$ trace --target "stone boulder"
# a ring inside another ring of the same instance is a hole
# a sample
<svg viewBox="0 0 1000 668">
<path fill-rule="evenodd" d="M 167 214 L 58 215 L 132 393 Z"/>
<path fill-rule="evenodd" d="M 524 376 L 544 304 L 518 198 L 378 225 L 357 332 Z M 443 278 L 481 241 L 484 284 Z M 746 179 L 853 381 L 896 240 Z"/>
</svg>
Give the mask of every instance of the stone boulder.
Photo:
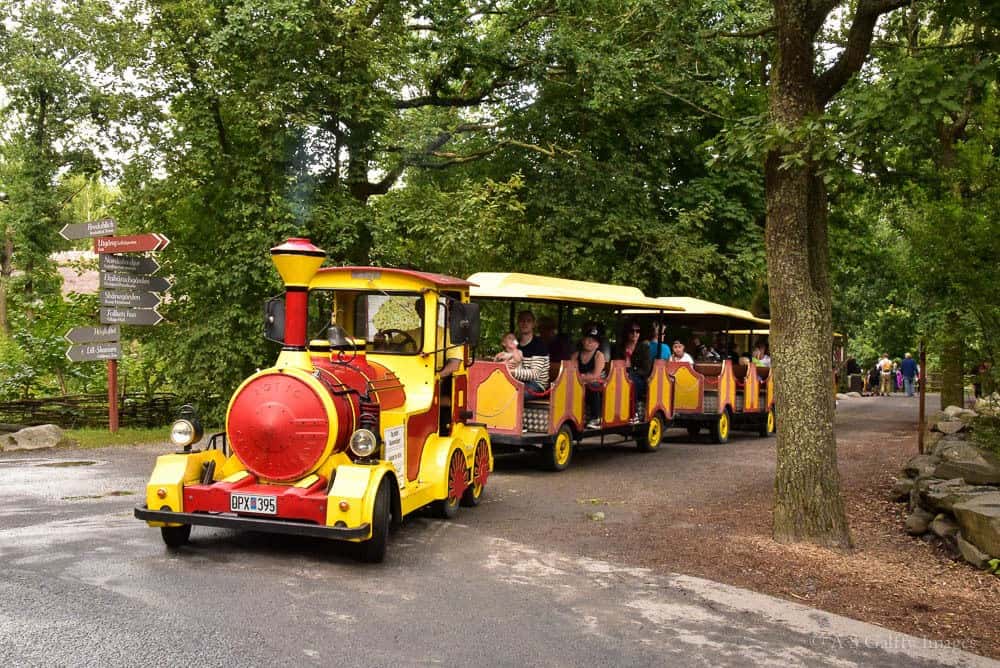
<svg viewBox="0 0 1000 668">
<path fill-rule="evenodd" d="M 924 439 L 924 450 L 927 452 L 936 454 L 935 449 L 944 437 L 943 433 L 935 431 L 926 431 Z"/>
<path fill-rule="evenodd" d="M 942 539 L 954 541 L 959 531 L 959 526 L 948 516 L 942 513 L 936 516 L 929 526 L 930 531 Z"/>
<path fill-rule="evenodd" d="M 938 449 L 942 462 L 934 469 L 934 477 L 945 479 L 960 478 L 971 484 L 1000 485 L 1000 457 L 990 452 L 982 450 L 968 443 L 962 443 L 954 442 Z"/>
<path fill-rule="evenodd" d="M 934 432 L 939 437 L 932 448 L 927 447 L 925 442 L 925 450 L 940 458 L 945 449 L 955 444 L 963 444 L 967 442 L 966 438 L 962 435 L 946 435 Z"/>
<path fill-rule="evenodd" d="M 846 393 L 846 396 L 852 398 L 862 398 L 862 394 L 859 392 L 854 391 Z"/>
<path fill-rule="evenodd" d="M 921 535 L 927 532 L 932 521 L 935 515 L 923 509 L 918 507 L 909 515 L 905 521 L 905 528 L 908 534 L 913 535 Z"/>
<path fill-rule="evenodd" d="M 19 450 L 33 450 L 74 445 L 73 441 L 66 436 L 62 429 L 55 425 L 48 424 L 21 429 L 16 432 L 0 437 L 0 450 L 10 451 Z"/>
<path fill-rule="evenodd" d="M 965 560 L 976 568 L 983 569 L 989 560 L 989 555 L 985 554 L 974 545 L 965 540 L 960 535 L 956 537 L 956 543 L 960 553 Z"/>
<path fill-rule="evenodd" d="M 1000 491 L 978 495 L 971 499 L 955 504 L 953 511 L 960 527 L 963 539 L 974 545 L 992 558 L 1000 558 Z"/>
<path fill-rule="evenodd" d="M 890 491 L 889 498 L 893 501 L 904 501 L 910 498 L 911 493 L 914 487 L 914 480 L 907 477 L 897 478 L 894 480 L 894 484 Z"/>
<path fill-rule="evenodd" d="M 935 513 L 951 513 L 955 504 L 971 499 L 979 495 L 996 492 L 997 488 L 988 486 L 978 486 L 966 484 L 962 479 L 940 480 L 928 478 L 916 481 L 914 489 L 917 505 Z"/>
<path fill-rule="evenodd" d="M 936 422 L 933 427 L 934 430 L 946 434 L 955 434 L 966 429 L 967 425 L 965 422 L 957 419 L 947 420 Z"/>
<path fill-rule="evenodd" d="M 932 476 L 938 465 L 942 462 L 941 458 L 933 455 L 925 454 L 921 454 L 913 457 L 904 465 L 903 470 L 904 474 L 911 478 L 920 478 Z"/>
<path fill-rule="evenodd" d="M 960 406 L 954 405 L 950 405 L 942 410 L 942 413 L 949 418 L 954 418 L 961 414 L 966 409 Z"/>
<path fill-rule="evenodd" d="M 847 394 L 843 393 L 836 393 L 835 397 L 839 400 L 845 400 L 849 398 Z"/>
</svg>

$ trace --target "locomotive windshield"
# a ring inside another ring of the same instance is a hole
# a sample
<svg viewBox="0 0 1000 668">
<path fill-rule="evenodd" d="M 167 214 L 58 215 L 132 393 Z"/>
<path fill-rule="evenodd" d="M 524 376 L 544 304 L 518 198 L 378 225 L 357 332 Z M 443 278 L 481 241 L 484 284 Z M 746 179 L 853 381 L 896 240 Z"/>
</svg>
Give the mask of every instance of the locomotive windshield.
<svg viewBox="0 0 1000 668">
<path fill-rule="evenodd" d="M 417 354 L 422 347 L 424 312 L 424 297 L 418 292 L 354 291 L 316 289 L 309 293 L 309 331 L 312 347 L 328 346 L 328 336 L 331 326 L 339 326 L 357 347 L 371 352 L 397 354 Z"/>
</svg>

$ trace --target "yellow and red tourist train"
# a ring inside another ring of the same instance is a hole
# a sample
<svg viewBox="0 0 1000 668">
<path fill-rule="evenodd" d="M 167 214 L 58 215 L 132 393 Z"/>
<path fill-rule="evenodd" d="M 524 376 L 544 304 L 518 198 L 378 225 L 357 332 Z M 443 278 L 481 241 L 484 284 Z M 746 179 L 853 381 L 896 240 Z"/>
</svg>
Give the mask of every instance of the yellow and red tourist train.
<svg viewBox="0 0 1000 668">
<path fill-rule="evenodd" d="M 646 401 L 637 401 L 637 387 L 627 371 L 627 360 L 613 354 L 606 345 L 607 371 L 599 387 L 582 382 L 577 362 L 556 351 L 558 345 L 551 349 L 546 374 L 547 386 L 539 391 L 516 377 L 506 363 L 478 360 L 469 371 L 470 408 L 476 422 L 487 425 L 496 451 L 538 451 L 548 469 L 559 471 L 569 466 L 574 449 L 583 444 L 604 443 L 608 437 L 634 442 L 642 452 L 658 450 L 669 427 L 682 427 L 693 437 L 706 427 L 716 443 L 727 442 L 731 429 L 748 429 L 765 436 L 775 432 L 772 368 L 758 364 L 759 360 L 722 357 L 707 360 L 673 361 L 657 354 L 646 379 Z M 483 304 L 499 302 L 509 306 L 509 330 L 514 330 L 518 309 L 542 313 L 556 326 L 547 339 L 547 346 L 570 337 L 577 325 L 590 323 L 597 319 L 640 322 L 647 334 L 652 332 L 658 349 L 670 350 L 671 341 L 678 332 L 713 332 L 731 342 L 728 330 L 748 327 L 766 330 L 769 322 L 746 311 L 692 298 L 648 298 L 636 287 L 602 284 L 516 273 L 478 273 L 469 277 L 472 299 Z M 600 415 L 587 419 L 583 397 L 589 392 L 599 392 Z"/>
<path fill-rule="evenodd" d="M 266 333 L 283 346 L 274 366 L 254 373 L 237 388 L 228 405 L 225 432 L 213 436 L 206 450 L 192 447 L 201 437 L 197 416 L 188 413 L 175 423 L 170 438 L 180 451 L 158 457 L 146 491 L 146 504 L 135 509 L 135 516 L 160 529 L 165 543 L 173 548 L 188 542 L 192 524 L 324 537 L 357 543 L 358 557 L 379 562 L 385 555 L 390 526 L 417 509 L 430 505 L 443 517 L 453 517 L 460 505 L 477 506 L 494 464 L 487 428 L 471 421 L 468 368 L 479 331 L 478 307 L 469 303 L 469 281 L 431 273 L 376 267 L 321 267 L 326 253 L 305 239 L 290 239 L 270 252 L 287 289 L 284 298 L 268 302 Z"/>
</svg>

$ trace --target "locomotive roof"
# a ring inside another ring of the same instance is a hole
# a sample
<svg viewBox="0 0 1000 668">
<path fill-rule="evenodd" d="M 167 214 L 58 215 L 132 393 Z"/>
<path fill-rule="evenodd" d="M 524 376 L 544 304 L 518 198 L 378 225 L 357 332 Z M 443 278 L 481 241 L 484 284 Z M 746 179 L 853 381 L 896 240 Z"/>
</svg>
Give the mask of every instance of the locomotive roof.
<svg viewBox="0 0 1000 668">
<path fill-rule="evenodd" d="M 645 295 L 640 289 L 632 286 L 614 285 L 520 273 L 490 272 L 478 272 L 469 277 L 473 286 L 470 291 L 471 298 L 508 299 L 538 302 L 546 301 L 567 303 L 596 304 L 667 311 L 682 310 L 682 307 L 661 304 Z"/>
<path fill-rule="evenodd" d="M 324 267 L 317 271 L 317 276 L 347 273 L 351 278 L 360 279 L 376 279 L 386 276 L 408 279 L 435 286 L 440 288 L 455 289 L 465 288 L 475 285 L 467 280 L 436 273 L 389 267 L 363 266 L 340 266 L 338 267 Z"/>
</svg>

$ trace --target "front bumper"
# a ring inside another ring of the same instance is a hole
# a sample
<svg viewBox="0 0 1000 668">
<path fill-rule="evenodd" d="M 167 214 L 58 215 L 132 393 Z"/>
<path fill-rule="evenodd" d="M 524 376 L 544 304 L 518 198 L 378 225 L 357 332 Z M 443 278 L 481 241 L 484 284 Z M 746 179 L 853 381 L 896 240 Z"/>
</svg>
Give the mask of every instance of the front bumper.
<svg viewBox="0 0 1000 668">
<path fill-rule="evenodd" d="M 134 507 L 134 516 L 141 520 L 174 524 L 198 525 L 272 533 L 308 536 L 342 540 L 355 540 L 369 538 L 371 530 L 368 522 L 356 527 L 344 527 L 328 526 L 309 523 L 241 516 L 233 514 L 207 513 L 189 513 L 160 510 L 150 510 L 146 505 Z"/>
</svg>

